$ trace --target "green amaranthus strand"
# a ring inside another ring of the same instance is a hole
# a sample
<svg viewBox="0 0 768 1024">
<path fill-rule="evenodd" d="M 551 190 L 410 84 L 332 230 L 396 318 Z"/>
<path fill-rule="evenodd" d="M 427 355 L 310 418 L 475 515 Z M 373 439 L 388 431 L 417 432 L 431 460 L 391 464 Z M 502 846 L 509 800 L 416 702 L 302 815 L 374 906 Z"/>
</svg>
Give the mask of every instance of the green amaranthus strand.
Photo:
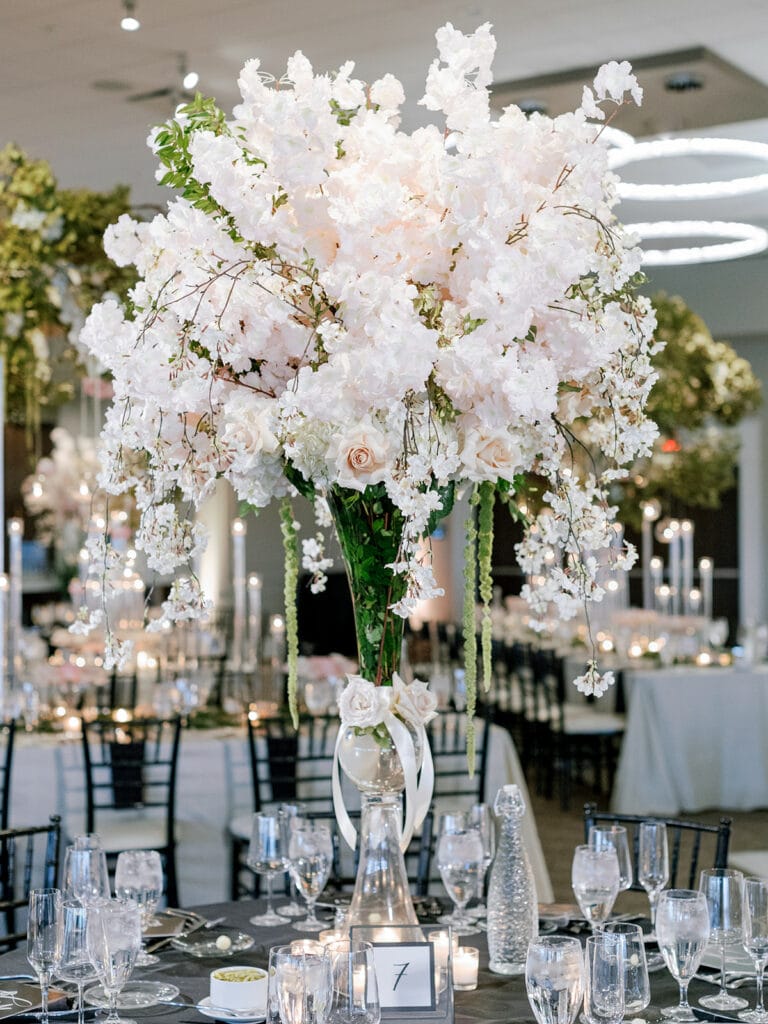
<svg viewBox="0 0 768 1024">
<path fill-rule="evenodd" d="M 466 699 L 467 733 L 467 757 L 470 776 L 474 775 L 475 743 L 474 717 L 476 705 L 477 679 L 477 645 L 475 627 L 475 604 L 477 581 L 477 532 L 475 524 L 475 507 L 480 499 L 477 488 L 470 499 L 470 513 L 465 526 L 464 575 L 463 627 Z"/>
<path fill-rule="evenodd" d="M 298 539 L 292 507 L 289 499 L 285 498 L 282 502 L 280 511 L 281 529 L 284 551 L 284 596 L 288 674 L 287 688 L 289 709 L 294 726 L 298 728 L 297 665 L 299 648 L 298 635 L 298 620 L 296 599 L 298 583 L 299 567 Z"/>
<path fill-rule="evenodd" d="M 479 485 L 478 540 L 479 592 L 482 605 L 481 649 L 482 653 L 482 681 L 485 692 L 489 691 L 492 675 L 492 626 L 491 605 L 493 594 L 492 563 L 493 533 L 493 514 L 495 499 L 495 486 L 492 482 L 486 481 Z"/>
</svg>

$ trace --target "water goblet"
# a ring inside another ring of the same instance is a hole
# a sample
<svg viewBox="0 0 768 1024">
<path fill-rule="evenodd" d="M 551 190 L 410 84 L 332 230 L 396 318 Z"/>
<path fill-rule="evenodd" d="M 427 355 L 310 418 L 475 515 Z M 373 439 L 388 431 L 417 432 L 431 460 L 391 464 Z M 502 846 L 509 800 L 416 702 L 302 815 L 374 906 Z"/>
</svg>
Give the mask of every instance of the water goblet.
<svg viewBox="0 0 768 1024">
<path fill-rule="evenodd" d="M 763 994 L 763 979 L 766 962 L 768 961 L 768 880 L 754 877 L 744 878 L 742 926 L 743 930 L 743 944 L 746 952 L 754 961 L 756 974 L 757 992 L 755 1009 L 739 1012 L 739 1017 L 754 1024 L 768 1024 L 768 1012 L 764 1009 Z"/>
<path fill-rule="evenodd" d="M 654 821 L 640 822 L 638 842 L 638 880 L 646 892 L 649 900 L 651 924 L 655 929 L 656 912 L 659 896 L 669 880 L 669 865 L 667 835 L 665 823 Z"/>
<path fill-rule="evenodd" d="M 328 1024 L 332 999 L 332 980 L 331 963 L 327 953 L 289 951 L 277 953 L 272 960 L 274 975 L 270 977 L 269 983 L 273 990 L 281 1024 Z"/>
<path fill-rule="evenodd" d="M 678 983 L 680 995 L 678 1005 L 662 1009 L 663 1015 L 676 1021 L 691 1022 L 697 1020 L 688 1002 L 687 991 L 691 979 L 698 969 L 710 935 L 710 916 L 705 895 L 700 891 L 673 889 L 660 893 L 656 913 L 656 932 L 658 945 L 668 969 Z"/>
<path fill-rule="evenodd" d="M 477 932 L 477 926 L 466 914 L 467 903 L 477 893 L 480 880 L 483 874 L 485 857 L 482 840 L 478 831 L 471 829 L 461 832 L 443 834 L 438 841 L 436 857 L 437 865 L 445 888 L 455 905 L 455 912 L 447 922 L 451 924 L 455 935 L 462 936 Z"/>
<path fill-rule="evenodd" d="M 306 805 L 298 802 L 290 803 L 283 802 L 279 804 L 277 810 L 278 816 L 283 818 L 286 824 L 288 835 L 295 824 L 303 819 L 306 812 Z M 278 913 L 284 917 L 300 917 L 304 915 L 304 910 L 292 897 L 288 904 L 279 908 Z M 296 892 L 296 887 L 289 871 L 288 876 L 288 887 L 290 892 Z"/>
<path fill-rule="evenodd" d="M 635 1016 L 649 1006 L 651 997 L 648 968 L 642 927 L 636 923 L 609 921 L 603 927 L 603 932 L 619 936 L 623 942 L 623 961 L 625 1014 Z"/>
<path fill-rule="evenodd" d="M 83 1024 L 84 1018 L 83 992 L 84 984 L 96 979 L 97 975 L 89 955 L 87 943 L 87 924 L 88 906 L 75 899 L 65 899 L 62 904 L 63 922 L 62 945 L 62 957 L 56 974 L 63 980 L 75 984 L 77 989 L 77 1000 L 76 1004 L 78 1024 Z"/>
<path fill-rule="evenodd" d="M 716 869 L 703 869 L 700 875 L 699 890 L 705 895 L 710 915 L 710 939 L 719 945 L 721 968 L 720 988 L 716 994 L 700 998 L 699 1003 L 707 1009 L 725 1011 L 742 1009 L 748 1006 L 747 1000 L 728 993 L 726 983 L 726 950 L 729 943 L 740 942 L 742 937 L 742 897 L 743 873 L 732 869 Z"/>
<path fill-rule="evenodd" d="M 595 824 L 589 828 L 588 845 L 592 848 L 598 850 L 613 848 L 616 852 L 619 865 L 619 892 L 626 891 L 631 887 L 633 880 L 632 860 L 630 855 L 626 827 L 616 824 Z"/>
<path fill-rule="evenodd" d="M 32 889 L 29 895 L 27 930 L 27 959 L 37 975 L 41 991 L 41 1024 L 48 1024 L 48 992 L 52 974 L 57 971 L 61 961 L 63 933 L 62 894 L 59 889 L 50 888 Z"/>
<path fill-rule="evenodd" d="M 324 923 L 315 916 L 315 906 L 317 899 L 328 881 L 333 861 L 333 851 L 331 835 L 328 825 L 324 823 L 314 823 L 304 820 L 302 824 L 297 823 L 291 831 L 288 850 L 290 872 L 300 894 L 307 904 L 308 916 L 293 923 L 293 928 L 302 931 L 322 931 L 325 927 Z"/>
<path fill-rule="evenodd" d="M 620 878 L 619 863 L 615 848 L 596 850 L 586 845 L 578 845 L 575 850 L 572 865 L 572 889 L 582 913 L 593 930 L 608 918 L 619 890 Z"/>
<path fill-rule="evenodd" d="M 288 866 L 288 838 L 286 821 L 278 814 L 257 813 L 253 815 L 252 833 L 247 858 L 248 865 L 257 873 L 266 877 L 266 909 L 263 914 L 252 916 L 250 920 L 253 925 L 271 927 L 286 923 L 273 907 L 273 882 L 276 875 L 284 873 Z"/>
<path fill-rule="evenodd" d="M 96 835 L 78 837 L 73 845 L 66 847 L 63 872 L 63 894 L 76 900 L 84 904 L 94 900 L 110 899 L 111 891 L 106 856 Z"/>
<path fill-rule="evenodd" d="M 332 1024 L 380 1024 L 381 1014 L 372 943 L 363 941 L 343 940 L 329 945 L 327 949 L 331 965 L 332 979 L 332 999 L 329 1020 Z"/>
<path fill-rule="evenodd" d="M 574 1024 L 582 1002 L 583 990 L 584 962 L 581 944 L 577 938 L 561 936 L 545 936 L 531 942 L 528 948 L 525 971 L 526 991 L 528 999 L 538 1024 Z"/>
<path fill-rule="evenodd" d="M 480 803 L 472 806 L 466 815 L 467 827 L 478 831 L 481 837 L 484 852 L 483 871 L 479 881 L 478 896 L 478 906 L 467 912 L 474 917 L 484 917 L 487 912 L 484 897 L 485 879 L 489 868 L 494 858 L 496 847 L 496 827 L 492 809 L 486 803 Z"/>
<path fill-rule="evenodd" d="M 121 852 L 117 859 L 115 873 L 115 891 L 118 898 L 135 903 L 139 909 L 142 932 L 158 922 L 154 916 L 163 890 L 163 876 L 162 863 L 159 851 L 153 850 L 130 850 Z M 139 952 L 136 961 L 136 966 L 148 966 L 159 962 L 159 957 L 145 952 L 143 948 Z"/>
<path fill-rule="evenodd" d="M 625 1011 L 624 965 L 625 951 L 625 943 L 621 935 L 604 931 L 600 931 L 586 938 L 585 957 L 584 996 L 585 1017 L 590 1024 L 621 1024 Z"/>
<path fill-rule="evenodd" d="M 91 903 L 88 908 L 86 934 L 88 952 L 107 998 L 109 1009 L 104 1024 L 136 1024 L 117 1015 L 117 1003 L 119 995 L 132 973 L 141 944 L 141 921 L 139 908 L 135 903 L 121 900 L 105 900 Z"/>
</svg>

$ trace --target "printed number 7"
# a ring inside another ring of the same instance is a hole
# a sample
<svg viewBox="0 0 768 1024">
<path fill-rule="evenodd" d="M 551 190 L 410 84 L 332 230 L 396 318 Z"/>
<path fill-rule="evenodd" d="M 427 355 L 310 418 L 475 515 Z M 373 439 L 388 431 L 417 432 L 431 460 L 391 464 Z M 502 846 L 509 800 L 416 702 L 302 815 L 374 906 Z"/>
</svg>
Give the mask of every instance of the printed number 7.
<svg viewBox="0 0 768 1024">
<path fill-rule="evenodd" d="M 409 962 L 405 962 L 407 963 L 395 964 L 393 966 L 401 969 L 397 975 L 393 987 L 393 993 L 397 988 L 399 983 L 405 975 L 410 964 Z"/>
</svg>

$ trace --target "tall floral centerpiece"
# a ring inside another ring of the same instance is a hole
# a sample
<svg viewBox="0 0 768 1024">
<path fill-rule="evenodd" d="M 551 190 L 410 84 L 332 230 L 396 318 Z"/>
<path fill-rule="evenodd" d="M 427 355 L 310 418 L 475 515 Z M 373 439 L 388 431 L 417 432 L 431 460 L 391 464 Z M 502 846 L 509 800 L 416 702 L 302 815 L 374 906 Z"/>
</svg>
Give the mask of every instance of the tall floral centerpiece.
<svg viewBox="0 0 768 1024">
<path fill-rule="evenodd" d="M 106 362 L 114 377 L 115 398 L 103 433 L 108 456 L 101 483 L 114 493 L 134 487 L 142 519 L 136 543 L 160 572 L 190 562 L 205 540 L 190 514 L 222 475 L 253 507 L 282 499 L 288 629 L 295 631 L 294 595 L 300 559 L 291 499 L 299 492 L 314 501 L 319 533 L 304 542 L 303 564 L 320 589 L 327 565 L 321 527 L 335 523 L 353 591 L 361 672 L 343 701 L 339 757 L 363 790 L 400 791 L 424 761 L 423 727 L 432 710 L 422 691 L 407 691 L 397 675 L 403 620 L 420 600 L 442 593 L 432 573 L 428 537 L 461 485 L 472 492 L 467 544 L 468 704 L 473 709 L 475 562 L 482 599 L 488 604 L 493 500 L 498 495 L 525 526 L 518 552 L 533 612 L 543 615 L 553 602 L 563 618 L 602 593 L 596 574 L 605 549 L 620 569 L 630 566 L 635 553 L 613 546 L 607 487 L 656 436 L 642 409 L 654 378 L 649 359 L 654 321 L 648 302 L 632 292 L 641 256 L 610 212 L 617 196 L 601 138 L 603 106 L 614 109 L 640 92 L 628 64 L 604 66 L 576 112 L 552 119 L 508 108 L 493 122 L 488 94 L 495 43 L 488 24 L 467 36 L 447 25 L 437 32 L 439 56 L 429 69 L 422 106 L 444 116 L 444 124 L 400 131 L 401 84 L 390 74 L 368 85 L 354 78 L 352 62 L 330 75 L 316 73 L 298 51 L 278 82 L 249 60 L 238 79 L 242 99 L 230 118 L 200 96 L 149 138 L 164 182 L 180 193 L 147 225 L 123 216 L 106 234 L 107 251 L 119 265 L 135 265 L 141 277 L 126 310 L 110 300 L 94 307 L 82 336 Z M 204 611 L 207 599 L 189 570 L 175 583 L 162 615 L 168 621 Z M 518 484 L 531 469 L 547 481 L 546 508 L 529 520 L 518 506 Z M 576 423 L 581 444 L 595 445 L 608 469 L 579 474 L 574 457 Z M 126 653 L 123 641 L 109 633 L 108 658 L 116 661 Z M 605 684 L 594 662 L 580 684 L 587 689 Z M 485 614 L 482 633 L 490 641 L 490 614 Z"/>
</svg>

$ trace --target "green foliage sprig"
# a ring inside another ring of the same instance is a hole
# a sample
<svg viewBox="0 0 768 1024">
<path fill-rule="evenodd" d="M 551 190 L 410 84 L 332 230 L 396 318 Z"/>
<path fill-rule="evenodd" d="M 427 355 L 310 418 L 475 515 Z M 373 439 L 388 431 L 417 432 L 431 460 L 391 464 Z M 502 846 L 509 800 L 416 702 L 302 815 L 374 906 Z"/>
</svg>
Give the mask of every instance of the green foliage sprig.
<svg viewBox="0 0 768 1024">
<path fill-rule="evenodd" d="M 475 606 L 477 583 L 477 529 L 475 521 L 475 510 L 479 501 L 479 492 L 476 487 L 470 499 L 470 512 L 465 525 L 463 620 L 464 659 L 467 723 L 467 756 L 470 773 L 473 773 L 475 757 L 475 741 L 474 716 L 476 708 L 477 686 L 477 650 Z"/>
<path fill-rule="evenodd" d="M 298 728 L 299 713 L 297 688 L 299 643 L 298 638 L 298 618 L 296 601 L 299 572 L 299 561 L 298 538 L 293 509 L 289 499 L 285 498 L 282 503 L 280 513 L 281 529 L 284 551 L 284 596 L 286 635 L 286 648 L 288 672 L 287 687 L 289 709 L 294 726 Z"/>
<path fill-rule="evenodd" d="M 478 487 L 478 570 L 479 594 L 482 606 L 481 643 L 482 667 L 482 682 L 485 693 L 490 689 L 492 673 L 492 626 L 491 605 L 493 594 L 492 561 L 493 537 L 493 514 L 495 499 L 495 487 L 492 482 L 486 481 Z"/>
</svg>

